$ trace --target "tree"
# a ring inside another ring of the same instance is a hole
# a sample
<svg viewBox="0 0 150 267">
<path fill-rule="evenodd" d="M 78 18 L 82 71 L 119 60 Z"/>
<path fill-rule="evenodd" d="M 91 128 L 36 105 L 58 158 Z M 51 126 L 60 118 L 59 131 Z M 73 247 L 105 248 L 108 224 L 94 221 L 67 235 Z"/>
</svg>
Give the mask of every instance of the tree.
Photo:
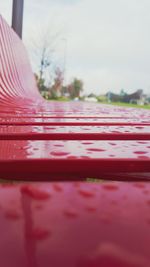
<svg viewBox="0 0 150 267">
<path fill-rule="evenodd" d="M 44 91 L 48 91 L 48 89 L 45 85 L 45 80 L 42 78 L 38 78 L 40 77 L 36 74 L 34 74 L 36 80 L 37 86 L 38 87 L 40 92 Z"/>
<path fill-rule="evenodd" d="M 64 77 L 63 72 L 58 66 L 55 71 L 55 74 L 54 83 L 50 89 L 49 92 L 50 90 L 50 95 L 52 98 L 56 98 L 61 96 L 62 94 L 62 90 Z"/>
<path fill-rule="evenodd" d="M 59 62 L 57 50 L 57 45 L 60 41 L 61 38 L 62 40 L 62 34 L 60 30 L 55 30 L 48 28 L 47 30 L 43 29 L 37 33 L 37 37 L 33 37 L 36 39 L 32 40 L 31 46 L 32 44 L 32 54 L 31 52 L 33 65 L 38 78 L 36 80 L 40 91 L 47 90 L 47 88 L 51 86 L 54 80 L 59 64 Z"/>
<path fill-rule="evenodd" d="M 71 98 L 75 98 L 78 97 L 79 99 L 80 95 L 80 94 L 83 90 L 83 84 L 82 80 L 75 78 L 74 79 L 72 83 L 68 85 L 68 91 L 70 95 Z"/>
</svg>

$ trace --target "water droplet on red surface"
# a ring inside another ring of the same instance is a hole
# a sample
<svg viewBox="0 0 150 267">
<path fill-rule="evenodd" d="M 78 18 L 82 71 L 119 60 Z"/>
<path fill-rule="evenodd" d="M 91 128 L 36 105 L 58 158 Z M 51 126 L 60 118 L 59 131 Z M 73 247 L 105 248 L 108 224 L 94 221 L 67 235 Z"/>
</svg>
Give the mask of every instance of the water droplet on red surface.
<svg viewBox="0 0 150 267">
<path fill-rule="evenodd" d="M 62 192 L 63 191 L 63 187 L 59 184 L 55 183 L 57 184 L 53 184 L 53 186 L 54 190 L 58 192 Z"/>
<path fill-rule="evenodd" d="M 69 155 L 71 156 L 67 156 L 67 159 L 77 159 L 77 156 L 73 156 Z"/>
<path fill-rule="evenodd" d="M 87 148 L 88 151 L 97 152 L 101 152 L 106 151 L 104 149 L 92 148 Z"/>
<path fill-rule="evenodd" d="M 132 184 L 136 187 L 142 189 L 140 188 L 145 188 L 145 184 L 141 183 L 142 182 L 139 182 Z"/>
<path fill-rule="evenodd" d="M 81 195 L 86 198 L 94 197 L 95 196 L 95 192 L 83 189 L 79 189 L 78 191 L 80 195 Z"/>
<path fill-rule="evenodd" d="M 135 154 L 146 154 L 148 152 L 142 151 L 134 151 Z"/>
<path fill-rule="evenodd" d="M 118 190 L 119 188 L 119 186 L 115 184 L 111 183 L 113 184 L 103 184 L 102 187 L 107 190 L 114 191 Z"/>
<path fill-rule="evenodd" d="M 144 190 L 143 193 L 143 194 L 148 195 L 150 194 L 150 192 L 148 190 Z"/>
<path fill-rule="evenodd" d="M 145 127 L 139 126 L 135 127 L 135 128 L 139 129 L 143 129 Z"/>
<path fill-rule="evenodd" d="M 63 214 L 67 217 L 71 218 L 75 218 L 78 217 L 78 213 L 74 210 L 72 209 L 68 209 L 64 211 Z"/>
<path fill-rule="evenodd" d="M 88 145 L 93 144 L 93 142 L 82 142 L 82 144 Z"/>
<path fill-rule="evenodd" d="M 87 206 L 86 209 L 88 212 L 96 212 L 97 208 L 96 210 L 96 207 L 91 206 Z"/>
<path fill-rule="evenodd" d="M 13 210 L 9 210 L 5 212 L 5 217 L 10 220 L 16 220 L 20 219 L 21 216 L 20 215 L 17 211 Z"/>
<path fill-rule="evenodd" d="M 46 239 L 50 236 L 51 232 L 49 230 L 40 228 L 36 228 L 32 230 L 31 233 L 28 233 L 27 236 L 29 238 L 35 239 L 41 241 Z"/>
<path fill-rule="evenodd" d="M 34 152 L 35 151 L 39 150 L 39 148 L 33 148 Z"/>
<path fill-rule="evenodd" d="M 51 195 L 50 194 L 49 192 L 44 191 L 41 189 L 35 187 L 27 186 L 29 185 L 25 185 L 21 187 L 21 192 L 25 194 L 26 194 L 32 198 L 36 200 L 45 200 L 49 199 Z"/>
<path fill-rule="evenodd" d="M 150 200 L 148 200 L 146 201 L 147 205 L 149 205 L 150 207 Z"/>
<path fill-rule="evenodd" d="M 115 146 L 116 146 L 116 143 L 109 142 L 110 145 Z"/>
<path fill-rule="evenodd" d="M 50 154 L 54 156 L 66 156 L 70 154 L 68 152 L 58 151 L 52 151 Z"/>
<path fill-rule="evenodd" d="M 138 156 L 138 158 L 143 159 L 149 159 L 149 157 L 147 156 Z"/>
<path fill-rule="evenodd" d="M 143 144 L 147 144 L 147 142 L 143 141 L 138 141 L 138 143 Z"/>
</svg>

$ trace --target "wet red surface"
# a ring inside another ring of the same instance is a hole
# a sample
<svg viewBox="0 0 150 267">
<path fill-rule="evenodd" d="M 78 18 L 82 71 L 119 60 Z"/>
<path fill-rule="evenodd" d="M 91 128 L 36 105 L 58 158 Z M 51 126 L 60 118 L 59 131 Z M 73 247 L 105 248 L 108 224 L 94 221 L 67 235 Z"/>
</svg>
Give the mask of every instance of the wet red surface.
<svg viewBox="0 0 150 267">
<path fill-rule="evenodd" d="M 82 183 L 78 184 L 69 182 L 71 183 L 58 183 L 62 191 L 55 191 L 55 183 L 38 183 L 22 185 L 17 185 L 13 187 L 5 187 L 1 188 L 0 201 L 1 205 L 0 214 L 0 230 L 1 235 L 0 244 L 1 250 L 0 255 L 1 265 L 8 267 L 16 267 L 16 261 L 23 267 L 47 267 L 52 266 L 56 267 L 65 266 L 70 266 L 74 267 L 83 266 L 107 266 L 111 267 L 120 266 L 122 267 L 135 266 L 149 267 L 150 263 L 150 256 L 149 252 L 150 236 L 149 232 L 150 226 L 149 207 L 150 195 L 144 194 L 142 186 L 136 187 L 134 183 L 118 182 L 109 182 L 109 188 L 116 186 L 117 190 L 106 190 L 107 182 L 101 184 L 89 183 Z M 28 186 L 32 188 L 37 192 L 41 191 L 47 193 L 47 189 L 53 194 L 53 198 L 49 198 L 45 201 L 31 197 L 22 190 L 23 186 Z M 84 197 L 78 192 L 95 192 L 94 197 Z M 148 182 L 143 183 L 145 190 L 150 191 L 150 186 Z M 123 197 L 126 193 L 126 198 Z"/>
<path fill-rule="evenodd" d="M 120 107 L 98 104 L 92 104 L 81 102 L 52 102 L 44 101 L 38 91 L 25 49 L 20 40 L 0 15 L 0 55 L 1 59 L 0 78 L 0 178 L 12 180 L 18 180 L 22 183 L 0 184 L 0 266 L 5 267 L 60 267 L 64 266 L 75 267 L 150 267 L 150 137 L 150 112 L 146 110 Z M 81 182 L 70 182 L 82 180 L 88 177 L 105 179 L 99 183 Z M 53 183 L 55 179 L 63 182 Z M 27 180 L 33 183 L 22 182 Z M 116 180 L 112 182 L 106 180 Z M 52 181 L 50 183 L 42 181 Z"/>
</svg>

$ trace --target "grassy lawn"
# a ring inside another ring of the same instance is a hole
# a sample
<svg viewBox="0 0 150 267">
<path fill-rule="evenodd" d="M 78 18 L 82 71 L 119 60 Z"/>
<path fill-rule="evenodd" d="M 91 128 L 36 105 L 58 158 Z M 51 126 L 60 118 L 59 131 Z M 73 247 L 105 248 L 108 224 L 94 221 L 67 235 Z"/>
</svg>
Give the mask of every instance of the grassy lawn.
<svg viewBox="0 0 150 267">
<path fill-rule="evenodd" d="M 103 102 L 103 100 L 98 102 L 98 103 L 102 104 L 106 104 L 115 106 L 130 107 L 135 108 L 146 109 L 150 109 L 150 104 L 148 105 L 143 105 L 143 106 L 135 104 L 126 103 L 120 102 L 114 102 L 108 103 L 108 102 L 104 100 Z M 67 102 L 71 101 L 71 100 L 65 97 L 60 97 L 56 99 L 48 99 L 48 101 L 52 101 L 52 102 L 56 101 L 61 102 Z"/>
<path fill-rule="evenodd" d="M 129 103 L 115 102 L 110 103 L 106 102 L 100 102 L 102 103 L 110 105 L 118 106 L 129 107 L 137 108 L 144 109 L 150 109 L 150 105 L 145 105 L 143 106 L 135 104 L 129 104 L 131 103 L 127 104 Z"/>
</svg>

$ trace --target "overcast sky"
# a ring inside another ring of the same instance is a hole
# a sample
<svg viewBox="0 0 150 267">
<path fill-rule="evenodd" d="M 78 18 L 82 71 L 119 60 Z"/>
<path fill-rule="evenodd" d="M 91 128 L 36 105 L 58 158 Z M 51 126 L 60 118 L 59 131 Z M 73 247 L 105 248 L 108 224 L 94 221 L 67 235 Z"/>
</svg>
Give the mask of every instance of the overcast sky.
<svg viewBox="0 0 150 267">
<path fill-rule="evenodd" d="M 85 92 L 103 93 L 111 89 L 115 92 L 119 92 L 121 88 L 125 88 L 128 92 L 132 92 L 137 89 L 144 88 L 146 93 L 150 93 L 150 4 L 150 0 L 25 0 L 24 21 L 24 33 L 23 38 L 29 50 L 33 67 L 36 64 L 33 61 L 32 52 L 30 48 L 30 42 L 32 38 L 38 41 L 37 33 L 46 29 L 54 32 L 61 31 L 61 38 L 59 42 L 56 46 L 56 52 L 58 50 L 60 61 L 64 62 L 64 54 L 66 49 L 66 80 L 68 81 L 75 76 L 81 78 L 84 82 Z M 11 14 L 12 0 L 0 0 L 0 12 L 10 24 L 11 18 Z"/>
</svg>

